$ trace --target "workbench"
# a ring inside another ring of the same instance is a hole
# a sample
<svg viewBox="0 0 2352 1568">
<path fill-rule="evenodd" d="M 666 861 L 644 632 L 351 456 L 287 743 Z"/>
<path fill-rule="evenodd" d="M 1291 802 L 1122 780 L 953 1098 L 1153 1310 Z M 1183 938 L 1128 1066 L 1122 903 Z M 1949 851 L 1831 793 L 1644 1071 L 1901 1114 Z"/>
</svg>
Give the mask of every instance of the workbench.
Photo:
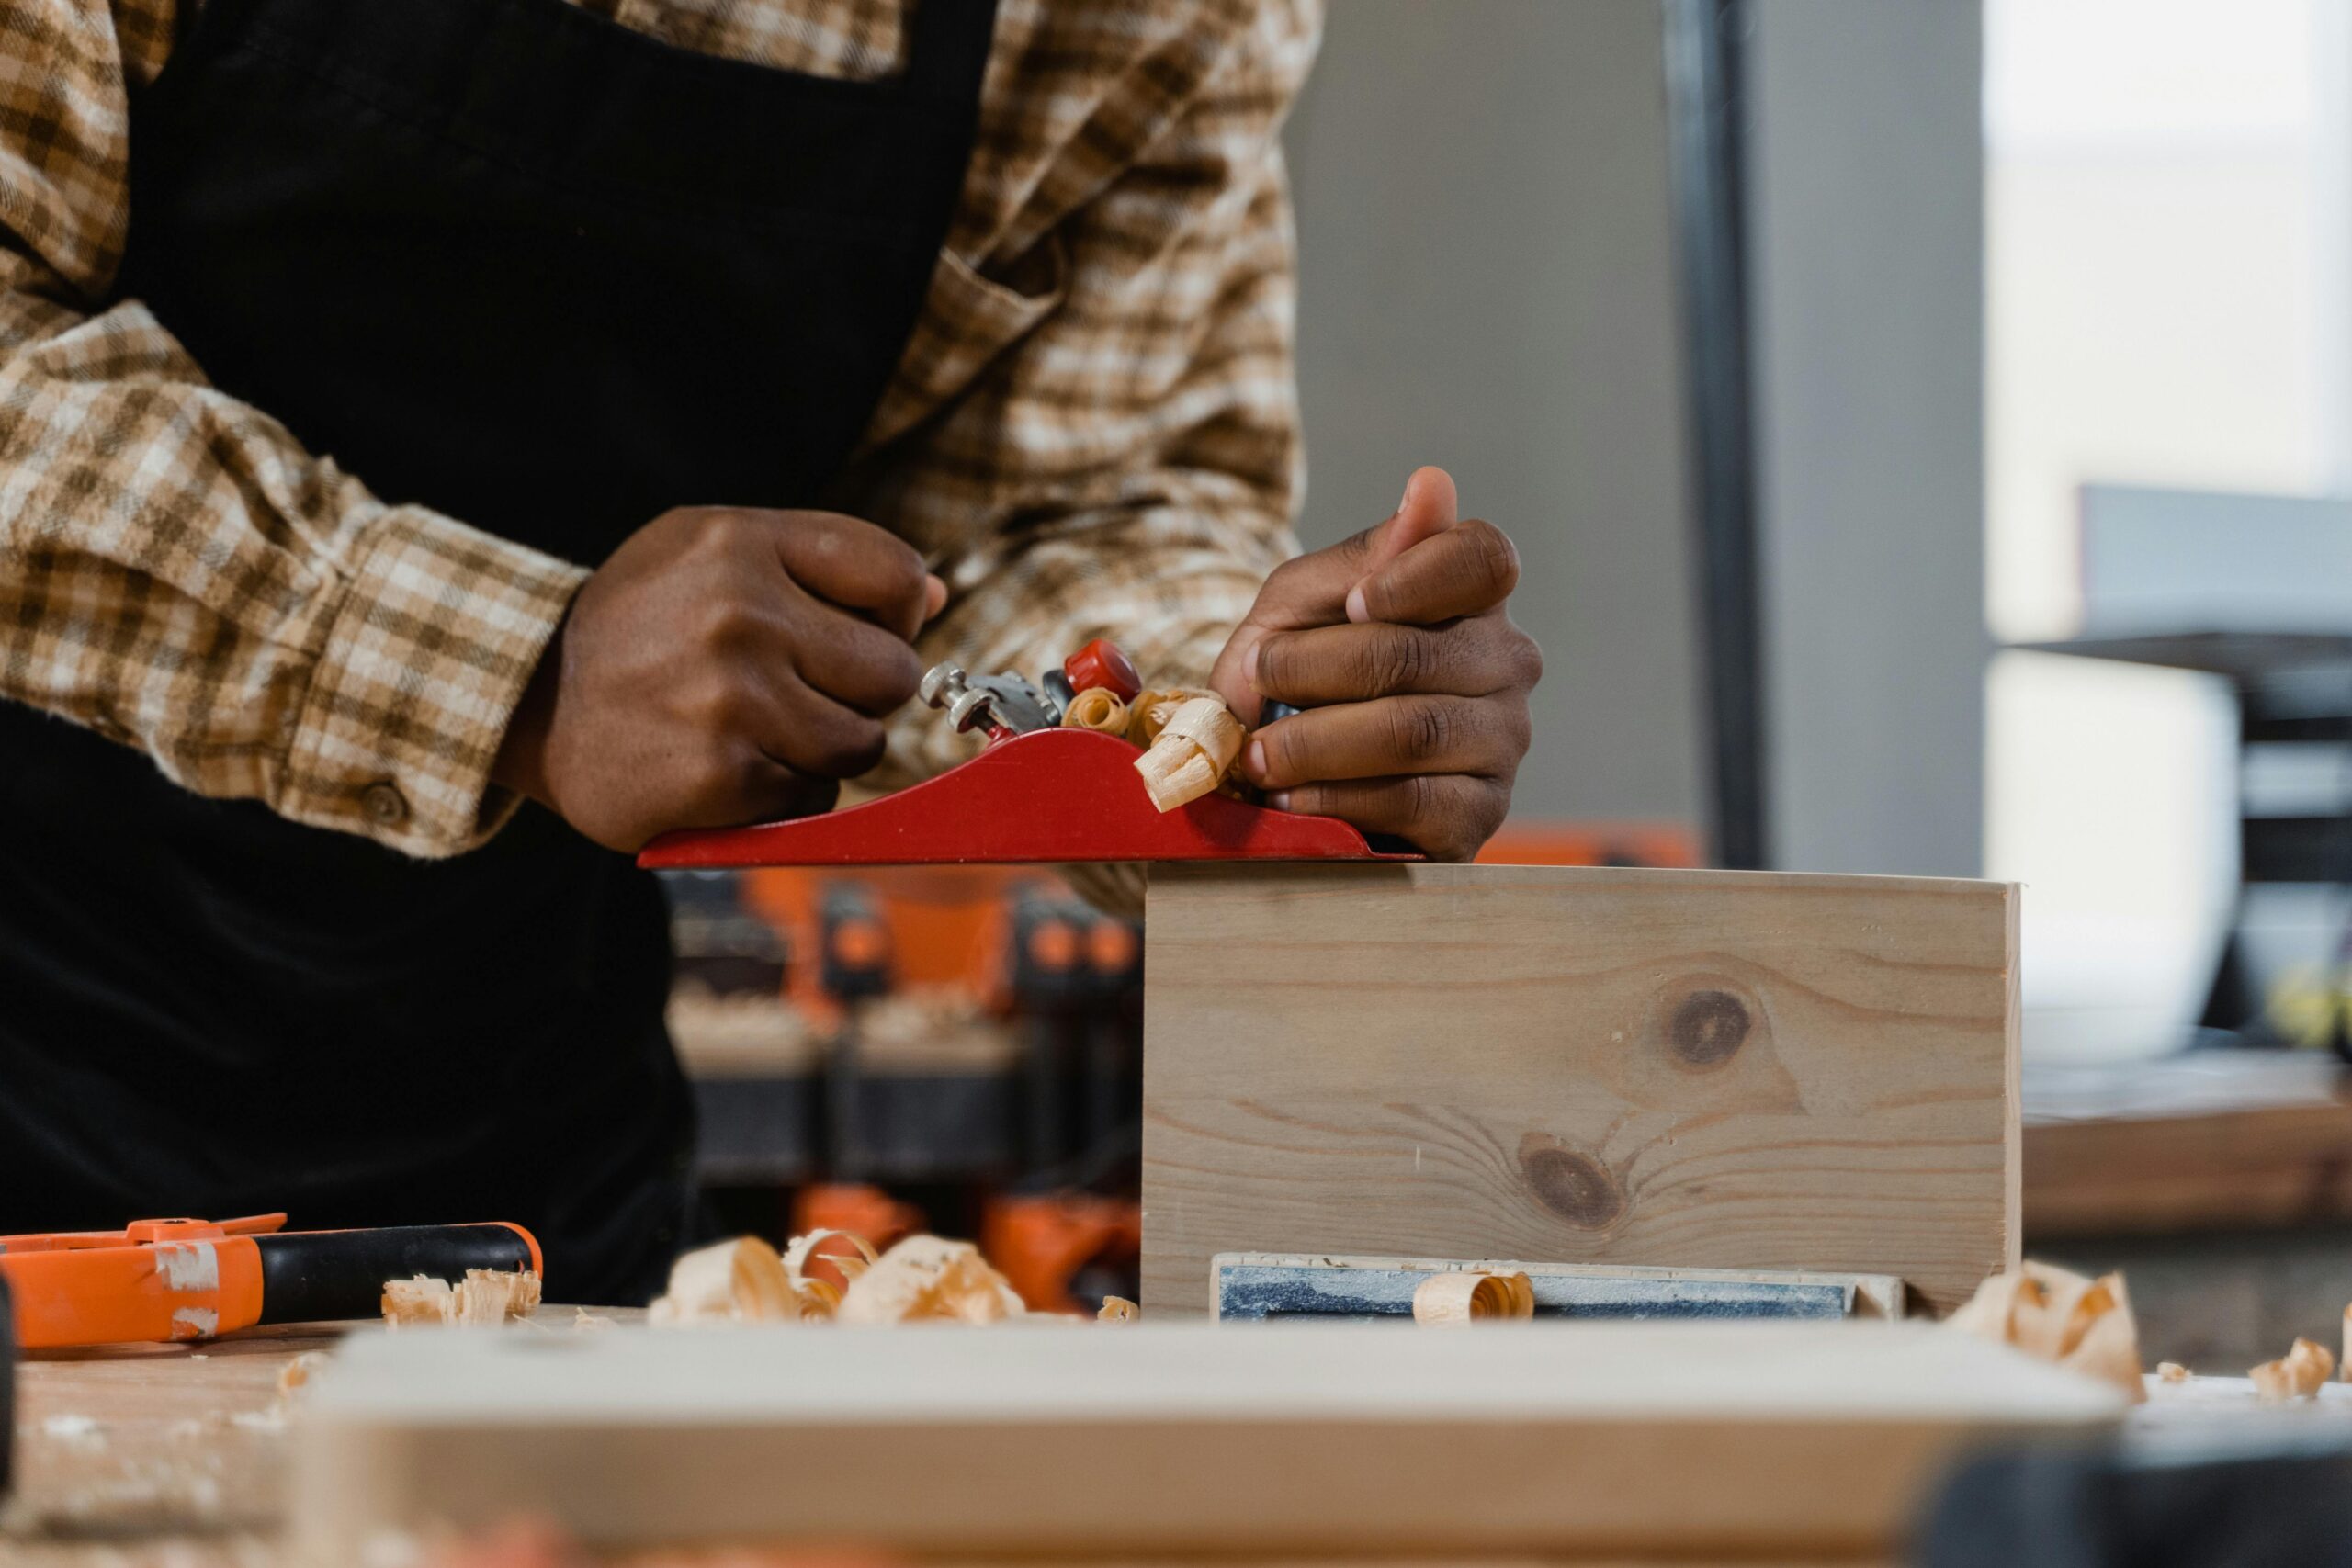
<svg viewBox="0 0 2352 1568">
<path fill-rule="evenodd" d="M 155 1346 L 40 1354 L 19 1370 L 17 1491 L 0 1515 L 0 1562 L 35 1568 L 275 1568 L 286 1561 L 278 1541 L 292 1446 L 300 1427 L 278 1391 L 281 1371 L 300 1352 L 331 1348 L 341 1331 L 334 1325 L 252 1330 L 198 1346 Z M 2125 1441 L 2169 1441 L 2210 1427 L 2278 1418 L 2352 1441 L 2352 1385 L 2330 1384 L 2320 1402 L 2280 1413 L 2257 1404 L 2243 1379 L 2199 1378 L 2183 1384 L 2151 1383 L 2151 1402 L 2132 1416 Z M 548 1331 L 559 1331 L 572 1319 L 571 1308 L 542 1309 Z"/>
<path fill-rule="evenodd" d="M 2076 1067 L 2026 1066 L 2023 1090 L 2023 1205 L 2026 1254 L 2092 1273 L 2120 1269 L 2128 1279 L 2145 1342 L 2190 1365 L 2241 1368 L 2277 1355 L 2298 1334 L 2334 1343 L 2336 1313 L 2352 1296 L 2352 1077 L 2332 1053 L 2208 1049 L 2153 1062 Z"/>
</svg>

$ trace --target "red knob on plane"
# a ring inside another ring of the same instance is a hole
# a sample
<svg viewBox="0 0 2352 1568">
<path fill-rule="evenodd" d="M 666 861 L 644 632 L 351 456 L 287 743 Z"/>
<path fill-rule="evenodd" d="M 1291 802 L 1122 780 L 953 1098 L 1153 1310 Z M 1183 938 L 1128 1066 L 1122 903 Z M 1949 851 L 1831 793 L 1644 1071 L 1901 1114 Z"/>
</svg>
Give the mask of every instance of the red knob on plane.
<svg viewBox="0 0 2352 1568">
<path fill-rule="evenodd" d="M 1122 703 L 1130 702 L 1141 693 L 1142 685 L 1133 664 L 1121 649 L 1105 638 L 1093 639 L 1065 660 L 1063 671 L 1074 694 L 1096 687 L 1109 689 Z"/>
</svg>

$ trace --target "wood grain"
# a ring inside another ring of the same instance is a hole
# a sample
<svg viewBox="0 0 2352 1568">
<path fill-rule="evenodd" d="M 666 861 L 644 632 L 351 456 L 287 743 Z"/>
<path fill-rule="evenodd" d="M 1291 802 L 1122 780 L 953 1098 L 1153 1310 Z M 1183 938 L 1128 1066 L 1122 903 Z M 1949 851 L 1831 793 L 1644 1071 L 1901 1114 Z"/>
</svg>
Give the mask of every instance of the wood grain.
<svg viewBox="0 0 2352 1568">
<path fill-rule="evenodd" d="M 1840 1557 L 1891 1550 L 1958 1451 L 1992 1440 L 2087 1441 L 2113 1432 L 2124 1405 L 2116 1392 L 1969 1337 L 1906 1324 L 1510 1324 L 1450 1332 L 1363 1325 L 1260 1327 L 1146 1322 L 1108 1331 L 1081 1322 L 1012 1328 L 874 1331 L 718 1327 L 688 1334 L 619 1328 L 566 1342 L 467 1334 L 379 1336 L 353 1342 L 311 1390 L 293 1487 L 292 1538 L 314 1562 L 352 1562 L 369 1539 L 439 1520 L 469 1529 L 517 1515 L 553 1519 L 599 1549 L 780 1538 L 852 1541 L 917 1553 L 1353 1552 L 1815 1553 Z"/>
<path fill-rule="evenodd" d="M 1897 1274 L 1938 1313 L 2019 1257 L 2016 888 L 1962 881 L 1550 866 L 1155 867 L 1147 930 L 1143 1289 L 1148 1314 L 1206 1312 L 1211 1255 L 1222 1251 L 1369 1253 Z"/>
</svg>

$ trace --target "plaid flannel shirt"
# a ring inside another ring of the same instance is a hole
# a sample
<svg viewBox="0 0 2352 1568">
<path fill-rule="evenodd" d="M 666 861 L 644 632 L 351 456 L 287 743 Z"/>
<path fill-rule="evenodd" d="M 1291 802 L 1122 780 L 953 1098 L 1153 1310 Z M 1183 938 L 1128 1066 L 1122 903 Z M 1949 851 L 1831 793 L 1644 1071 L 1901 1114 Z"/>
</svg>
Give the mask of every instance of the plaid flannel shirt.
<svg viewBox="0 0 2352 1568">
<path fill-rule="evenodd" d="M 140 300 L 112 298 L 126 231 L 128 92 L 161 70 L 173 39 L 175 0 L 0 0 L 0 693 L 145 750 L 174 781 L 208 795 L 258 797 L 285 817 L 430 856 L 463 852 L 493 832 L 514 803 L 487 779 L 509 714 L 588 564 L 558 560 L 392 495 L 299 446 L 267 412 L 223 396 Z M 922 636 L 922 656 L 1035 673 L 1091 636 L 1116 637 L 1159 682 L 1198 682 L 1269 569 L 1296 547 L 1289 528 L 1303 482 L 1293 374 L 1293 239 L 1277 130 L 1317 44 L 1317 0 L 1002 0 L 983 90 L 977 149 L 919 321 L 835 502 L 913 542 L 951 586 L 949 607 Z M 673 45 L 802 73 L 873 79 L 900 68 L 905 0 L 578 0 Z M 925 709 L 900 714 L 875 787 L 896 787 L 961 759 L 967 746 Z"/>
</svg>

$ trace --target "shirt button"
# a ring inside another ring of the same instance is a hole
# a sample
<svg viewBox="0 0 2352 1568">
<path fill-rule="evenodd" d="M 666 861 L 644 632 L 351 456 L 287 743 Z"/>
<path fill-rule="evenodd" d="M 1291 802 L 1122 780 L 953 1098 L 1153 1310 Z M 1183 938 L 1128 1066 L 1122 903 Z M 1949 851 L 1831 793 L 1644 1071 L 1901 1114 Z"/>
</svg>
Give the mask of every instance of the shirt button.
<svg viewBox="0 0 2352 1568">
<path fill-rule="evenodd" d="M 400 790 L 390 782 L 379 782 L 368 786 L 362 792 L 361 800 L 366 815 L 377 826 L 389 828 L 405 822 L 410 815 L 410 807 Z"/>
</svg>

